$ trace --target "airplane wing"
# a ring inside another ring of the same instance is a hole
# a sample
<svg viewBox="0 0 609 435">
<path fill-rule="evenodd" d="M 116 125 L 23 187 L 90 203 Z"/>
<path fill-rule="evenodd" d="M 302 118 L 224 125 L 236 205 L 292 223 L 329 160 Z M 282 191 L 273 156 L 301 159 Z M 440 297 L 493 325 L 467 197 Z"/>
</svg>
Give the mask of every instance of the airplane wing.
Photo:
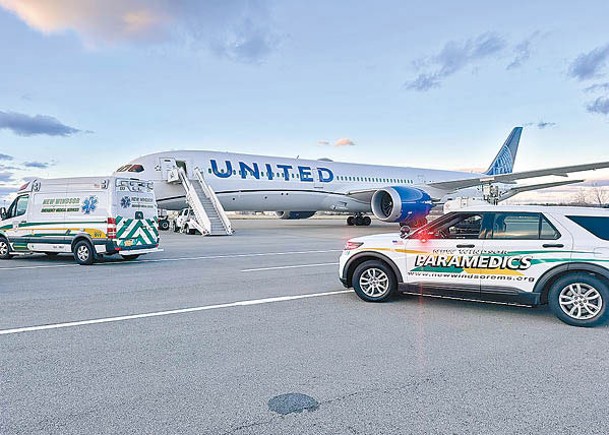
<svg viewBox="0 0 609 435">
<path fill-rule="evenodd" d="M 561 186 L 579 183 L 586 180 L 566 180 L 564 181 L 560 181 L 548 183 L 541 183 L 537 184 L 520 186 L 512 188 L 502 193 L 499 197 L 499 201 L 503 201 L 516 195 L 523 192 Z"/>
<path fill-rule="evenodd" d="M 370 203 L 374 194 L 378 189 L 379 188 L 374 188 L 370 189 L 366 189 L 354 190 L 346 192 L 345 195 L 346 195 L 355 199 L 356 200 L 361 201 L 366 203 Z"/>
<path fill-rule="evenodd" d="M 549 176 L 558 176 L 567 177 L 569 173 L 581 172 L 606 168 L 609 168 L 609 162 L 600 162 L 598 163 L 584 164 L 544 169 L 510 173 L 490 176 L 482 175 L 478 177 L 474 177 L 442 182 L 430 183 L 428 185 L 439 189 L 451 191 L 471 187 L 480 186 L 481 184 L 500 183 L 512 183 L 517 180 Z"/>
</svg>

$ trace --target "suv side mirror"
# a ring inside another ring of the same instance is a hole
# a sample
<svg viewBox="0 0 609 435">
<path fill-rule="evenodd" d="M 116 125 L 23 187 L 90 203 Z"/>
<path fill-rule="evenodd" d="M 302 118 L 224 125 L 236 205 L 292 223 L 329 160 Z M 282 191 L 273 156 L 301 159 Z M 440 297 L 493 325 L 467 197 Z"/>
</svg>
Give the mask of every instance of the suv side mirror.
<svg viewBox="0 0 609 435">
<path fill-rule="evenodd" d="M 5 207 L 1 207 L 0 210 L 0 220 L 4 220 L 6 219 L 7 211 Z"/>
</svg>

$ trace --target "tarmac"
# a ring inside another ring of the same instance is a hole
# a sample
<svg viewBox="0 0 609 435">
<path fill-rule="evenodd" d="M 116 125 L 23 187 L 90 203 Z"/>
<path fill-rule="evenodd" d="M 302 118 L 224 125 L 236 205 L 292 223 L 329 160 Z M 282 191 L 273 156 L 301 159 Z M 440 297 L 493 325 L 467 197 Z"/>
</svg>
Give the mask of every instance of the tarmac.
<svg viewBox="0 0 609 435">
<path fill-rule="evenodd" d="M 365 303 L 338 281 L 338 258 L 345 241 L 355 236 L 398 231 L 396 226 L 374 222 L 371 227 L 347 227 L 343 218 L 288 221 L 273 219 L 234 219 L 235 235 L 228 237 L 204 237 L 162 232 L 161 251 L 127 263 L 114 256 L 92 266 L 77 266 L 70 256 L 33 255 L 0 262 L 0 434 L 413 434 L 512 433 L 609 433 L 606 405 L 609 401 L 609 327 L 577 328 L 560 323 L 546 307 L 530 308 L 405 296 L 380 304 Z"/>
</svg>

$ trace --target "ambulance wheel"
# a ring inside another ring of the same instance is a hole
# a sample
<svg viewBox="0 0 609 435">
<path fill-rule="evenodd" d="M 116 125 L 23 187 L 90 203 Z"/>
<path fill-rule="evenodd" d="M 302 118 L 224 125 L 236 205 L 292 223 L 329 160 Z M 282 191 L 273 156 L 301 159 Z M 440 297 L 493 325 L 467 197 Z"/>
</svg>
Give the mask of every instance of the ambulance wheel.
<svg viewBox="0 0 609 435">
<path fill-rule="evenodd" d="M 350 226 L 354 226 L 355 224 L 355 218 L 353 216 L 349 216 L 347 219 L 347 225 Z"/>
<path fill-rule="evenodd" d="M 131 261 L 136 259 L 141 255 L 137 254 L 133 254 L 135 255 L 121 255 L 122 258 L 126 261 Z"/>
<path fill-rule="evenodd" d="M 606 323 L 609 318 L 609 287 L 607 283 L 593 275 L 585 273 L 571 273 L 559 279 L 550 288 L 548 296 L 548 303 L 553 313 L 563 322 L 575 326 L 591 327 Z"/>
<path fill-rule="evenodd" d="M 368 260 L 359 265 L 354 271 L 352 279 L 353 287 L 357 295 L 363 300 L 369 302 L 384 302 L 391 298 L 397 291 L 397 280 L 394 273 L 386 263 L 376 260 Z"/>
<path fill-rule="evenodd" d="M 0 241 L 0 259 L 6 260 L 12 258 L 12 255 L 10 254 L 11 248 L 10 250 L 10 245 L 7 239 L 1 236 Z"/>
<path fill-rule="evenodd" d="M 94 263 L 95 259 L 95 252 L 90 242 L 85 240 L 81 240 L 74 245 L 73 250 L 73 254 L 76 262 L 81 265 L 90 265 Z"/>
<path fill-rule="evenodd" d="M 160 221 L 159 222 L 159 229 L 163 231 L 165 231 L 169 230 L 170 226 L 168 221 L 164 220 Z"/>
<path fill-rule="evenodd" d="M 364 226 L 368 226 L 371 225 L 371 218 L 368 216 L 364 216 L 363 219 L 363 224 Z"/>
</svg>

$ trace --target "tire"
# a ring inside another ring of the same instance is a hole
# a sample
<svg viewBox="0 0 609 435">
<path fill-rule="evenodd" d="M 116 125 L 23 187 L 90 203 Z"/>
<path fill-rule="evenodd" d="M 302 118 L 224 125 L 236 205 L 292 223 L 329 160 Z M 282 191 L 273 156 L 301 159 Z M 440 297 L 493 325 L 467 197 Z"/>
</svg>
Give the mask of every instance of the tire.
<svg viewBox="0 0 609 435">
<path fill-rule="evenodd" d="M 168 221 L 166 220 L 161 220 L 163 221 L 159 221 L 159 229 L 163 231 L 165 231 L 169 230 L 170 226 Z"/>
<path fill-rule="evenodd" d="M 371 218 L 369 216 L 365 216 L 364 218 L 363 216 L 363 225 L 366 226 L 370 226 L 371 224 Z"/>
<path fill-rule="evenodd" d="M 86 240 L 79 240 L 74 246 L 72 251 L 76 262 L 81 265 L 90 265 L 94 263 L 96 254 L 90 242 Z"/>
<path fill-rule="evenodd" d="M 384 302 L 391 298 L 397 291 L 397 280 L 394 273 L 387 264 L 377 260 L 368 260 L 359 265 L 355 270 L 352 277 L 353 287 L 357 295 L 363 300 L 369 302 Z"/>
<path fill-rule="evenodd" d="M 348 226 L 352 226 L 355 225 L 355 218 L 353 216 L 349 216 L 347 219 L 347 224 Z"/>
<path fill-rule="evenodd" d="M 5 260 L 13 258 L 11 257 L 13 256 L 9 253 L 11 252 L 10 244 L 6 238 L 2 237 L 0 237 L 0 259 Z"/>
<path fill-rule="evenodd" d="M 355 216 L 354 222 L 356 226 L 362 226 L 364 221 L 363 217 L 359 216 L 357 216 L 356 218 Z"/>
<path fill-rule="evenodd" d="M 606 323 L 609 317 L 609 287 L 607 283 L 592 275 L 582 272 L 569 274 L 557 280 L 551 287 L 548 294 L 548 302 L 552 311 L 561 321 L 574 326 L 591 327 Z"/>
<path fill-rule="evenodd" d="M 126 255 L 122 255 L 121 253 L 121 257 L 126 261 L 131 261 L 137 259 L 140 255 L 141 254 Z"/>
<path fill-rule="evenodd" d="M 177 226 L 175 221 L 172 221 L 171 225 L 174 233 L 175 232 L 177 233 L 179 230 L 178 226 Z"/>
</svg>

